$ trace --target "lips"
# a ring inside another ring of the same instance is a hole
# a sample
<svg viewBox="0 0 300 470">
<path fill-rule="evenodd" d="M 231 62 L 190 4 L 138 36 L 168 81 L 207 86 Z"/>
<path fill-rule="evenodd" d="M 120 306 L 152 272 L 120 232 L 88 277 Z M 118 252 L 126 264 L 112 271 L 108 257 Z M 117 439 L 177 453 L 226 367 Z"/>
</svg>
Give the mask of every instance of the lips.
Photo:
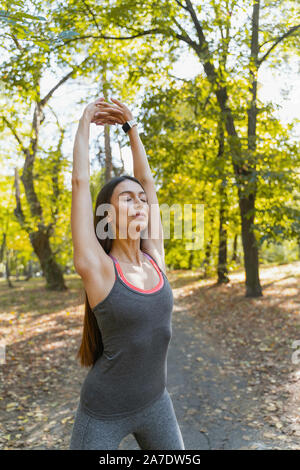
<svg viewBox="0 0 300 470">
<path fill-rule="evenodd" d="M 142 212 L 138 212 L 132 217 L 141 217 L 139 216 L 145 217 L 145 214 Z"/>
</svg>

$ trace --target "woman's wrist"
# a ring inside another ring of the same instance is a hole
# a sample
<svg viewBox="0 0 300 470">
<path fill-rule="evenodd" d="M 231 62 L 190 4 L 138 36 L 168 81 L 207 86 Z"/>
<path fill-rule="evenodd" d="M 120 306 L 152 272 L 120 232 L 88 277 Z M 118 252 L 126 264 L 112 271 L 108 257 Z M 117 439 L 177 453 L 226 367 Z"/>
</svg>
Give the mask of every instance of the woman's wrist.
<svg viewBox="0 0 300 470">
<path fill-rule="evenodd" d="M 90 125 L 91 123 L 91 118 L 90 114 L 85 111 L 82 114 L 81 119 L 80 117 L 80 122 L 82 122 L 82 123 Z"/>
<path fill-rule="evenodd" d="M 91 122 L 89 116 L 83 113 L 80 119 L 79 120 L 78 127 L 77 131 L 78 131 L 80 135 L 87 139 L 89 139 L 90 133 L 90 126 Z"/>
<path fill-rule="evenodd" d="M 138 126 L 136 125 L 134 126 L 127 131 L 127 134 L 130 136 L 128 137 L 133 136 L 137 136 L 139 135 L 138 130 Z"/>
</svg>

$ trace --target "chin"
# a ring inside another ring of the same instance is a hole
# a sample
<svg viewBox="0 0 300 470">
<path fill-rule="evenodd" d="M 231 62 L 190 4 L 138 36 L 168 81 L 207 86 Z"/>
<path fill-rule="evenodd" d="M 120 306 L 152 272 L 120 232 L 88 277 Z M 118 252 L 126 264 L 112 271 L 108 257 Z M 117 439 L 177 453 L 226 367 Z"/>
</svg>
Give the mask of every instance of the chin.
<svg viewBox="0 0 300 470">
<path fill-rule="evenodd" d="M 140 226 L 141 230 L 145 230 L 147 228 L 148 224 L 148 222 L 143 220 L 141 220 L 137 219 L 133 221 L 130 223 L 134 223 L 135 226 Z"/>
</svg>

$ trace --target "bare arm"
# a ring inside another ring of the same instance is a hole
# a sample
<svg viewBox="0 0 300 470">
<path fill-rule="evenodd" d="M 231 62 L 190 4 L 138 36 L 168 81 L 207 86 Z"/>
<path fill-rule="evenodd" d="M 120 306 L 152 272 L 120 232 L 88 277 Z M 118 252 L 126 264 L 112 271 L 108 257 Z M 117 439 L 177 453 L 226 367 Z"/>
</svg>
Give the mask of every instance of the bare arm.
<svg viewBox="0 0 300 470">
<path fill-rule="evenodd" d="M 148 180 L 152 180 L 154 181 L 148 161 L 144 146 L 142 142 L 138 131 L 138 127 L 135 126 L 128 131 L 133 159 L 133 166 L 134 176 L 142 182 Z"/>
<path fill-rule="evenodd" d="M 143 144 L 140 138 L 137 126 L 135 126 L 128 131 L 128 135 L 130 139 L 133 161 L 134 176 L 140 181 L 144 188 L 147 196 L 149 207 L 148 238 L 142 239 L 142 244 L 143 250 L 149 252 L 157 261 L 161 260 L 160 264 L 161 268 L 165 271 L 163 231 L 158 200 L 156 194 L 155 183 L 151 171 Z M 104 101 L 99 104 L 102 110 L 104 109 L 113 116 L 113 113 L 119 110 L 121 123 L 133 119 L 133 115 L 126 105 L 122 103 L 117 99 L 111 98 L 113 105 Z"/>
<path fill-rule="evenodd" d="M 101 113 L 97 107 L 96 102 L 89 104 L 80 119 L 75 137 L 73 151 L 72 192 L 71 219 L 71 225 L 73 245 L 73 257 L 75 269 L 80 275 L 89 272 L 94 269 L 104 272 L 108 265 L 107 255 L 98 241 L 94 229 L 92 200 L 89 185 L 90 172 L 89 165 L 89 143 L 90 125 L 93 120 L 95 113 L 102 117 L 103 122 L 109 123 L 113 123 L 113 119 L 104 117 L 106 113 Z"/>
<path fill-rule="evenodd" d="M 146 191 L 149 208 L 148 237 L 142 240 L 142 246 L 145 251 L 147 251 L 157 260 L 161 259 L 162 265 L 162 270 L 166 271 L 165 263 L 164 242 L 163 230 L 160 213 L 159 204 L 156 192 L 155 184 L 144 147 L 139 135 L 137 126 L 135 126 L 128 131 L 132 151 L 134 175 L 141 183 Z"/>
</svg>

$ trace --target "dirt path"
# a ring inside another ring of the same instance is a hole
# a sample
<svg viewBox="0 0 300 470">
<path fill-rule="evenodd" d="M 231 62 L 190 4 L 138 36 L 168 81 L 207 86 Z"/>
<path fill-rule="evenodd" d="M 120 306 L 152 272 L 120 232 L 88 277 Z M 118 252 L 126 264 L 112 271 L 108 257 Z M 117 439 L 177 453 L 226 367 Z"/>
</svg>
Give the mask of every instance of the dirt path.
<svg viewBox="0 0 300 470">
<path fill-rule="evenodd" d="M 293 341 L 300 340 L 299 307 L 300 262 L 288 265 L 261 269 L 261 277 L 265 295 L 258 299 L 245 299 L 242 274 L 231 275 L 231 285 L 215 286 L 213 280 L 202 281 L 196 273 L 172 272 L 168 276 L 172 285 L 175 301 L 173 316 L 173 332 L 168 357 L 168 390 L 171 395 L 186 449 L 300 449 L 300 393 L 299 364 L 292 363 Z M 0 449 L 67 449 L 81 385 L 88 370 L 79 367 L 74 357 L 80 343 L 83 309 L 80 301 L 74 303 L 74 297 L 78 297 L 78 284 L 69 281 L 71 301 L 67 311 L 62 309 L 61 303 L 66 304 L 66 298 L 56 305 L 54 293 L 42 312 L 32 309 L 23 316 L 21 304 L 24 308 L 25 283 L 20 283 L 20 292 L 14 292 L 14 310 L 7 309 L 1 313 L 1 324 L 8 340 L 6 364 L 0 366 L 1 392 L 0 399 Z M 139 449 L 133 436 L 129 435 L 122 441 L 120 449 Z M 40 287 L 31 290 L 29 295 L 36 296 L 41 305 L 42 294 Z"/>
</svg>

